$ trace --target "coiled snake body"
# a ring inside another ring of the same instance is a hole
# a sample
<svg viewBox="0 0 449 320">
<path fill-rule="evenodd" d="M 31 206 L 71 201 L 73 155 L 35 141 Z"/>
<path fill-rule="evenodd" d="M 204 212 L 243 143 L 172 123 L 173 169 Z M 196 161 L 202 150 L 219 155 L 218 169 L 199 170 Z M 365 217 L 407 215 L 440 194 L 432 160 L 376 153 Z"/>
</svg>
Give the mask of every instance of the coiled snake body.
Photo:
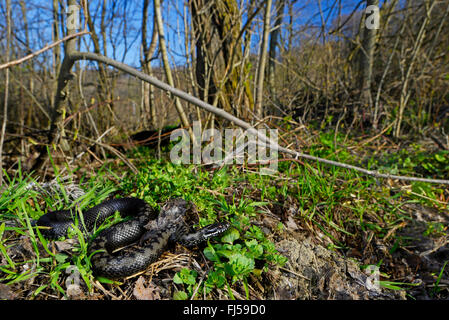
<svg viewBox="0 0 449 320">
<path fill-rule="evenodd" d="M 66 235 L 68 229 L 73 223 L 75 218 L 79 220 L 79 227 L 83 232 L 88 233 L 117 211 L 123 216 L 132 215 L 133 219 L 116 224 L 109 228 L 101 231 L 98 235 L 89 245 L 88 254 L 93 254 L 91 258 L 92 267 L 95 274 L 112 279 L 125 278 L 143 271 L 158 258 L 168 244 L 174 242 L 178 242 L 187 247 L 191 247 L 227 230 L 230 225 L 226 222 L 221 222 L 209 225 L 192 233 L 186 221 L 187 202 L 182 199 L 174 199 L 169 201 L 163 206 L 158 215 L 143 199 L 133 198 L 121 198 L 106 201 L 83 212 L 81 218 L 75 209 L 49 212 L 41 217 L 37 222 L 38 226 L 50 227 L 41 230 L 42 234 L 48 238 L 56 238 Z M 138 246 L 128 246 L 128 245 L 138 241 Z M 115 252 L 116 250 L 127 246 L 122 250 Z"/>
</svg>

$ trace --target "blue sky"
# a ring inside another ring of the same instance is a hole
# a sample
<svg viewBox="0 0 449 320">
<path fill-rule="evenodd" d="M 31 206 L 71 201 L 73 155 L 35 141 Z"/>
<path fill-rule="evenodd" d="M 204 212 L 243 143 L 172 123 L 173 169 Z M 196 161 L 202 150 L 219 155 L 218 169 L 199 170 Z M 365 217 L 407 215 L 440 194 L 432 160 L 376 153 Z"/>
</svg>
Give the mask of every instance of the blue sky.
<svg viewBox="0 0 449 320">
<path fill-rule="evenodd" d="M 107 46 L 107 55 L 135 67 L 140 67 L 140 57 L 141 35 L 140 29 L 142 20 L 142 1 L 130 1 L 123 0 L 115 2 L 118 9 L 114 11 L 121 15 L 126 8 L 126 19 L 117 18 L 112 28 L 108 28 L 109 40 Z M 185 63 L 184 34 L 184 24 L 182 15 L 189 10 L 184 7 L 184 1 L 178 0 L 165 0 L 163 6 L 163 17 L 165 24 L 165 31 L 170 52 L 171 63 L 182 65 Z M 29 23 L 31 46 L 35 50 L 51 42 L 52 14 L 52 0 L 42 1 L 32 0 L 25 2 L 27 6 L 27 18 Z M 320 5 L 328 27 L 338 13 L 338 1 L 330 0 L 313 1 L 309 0 L 297 0 L 294 5 L 294 28 L 296 29 L 305 24 L 318 26 L 321 24 Z M 23 30 L 24 20 L 20 8 L 18 0 L 13 0 L 12 8 L 13 20 L 18 31 Z M 257 53 L 261 32 L 261 16 L 256 19 L 255 31 L 252 44 L 253 50 Z M 341 10 L 343 14 L 350 13 L 359 1 L 355 0 L 341 0 Z M 93 16 L 101 10 L 101 1 L 89 1 L 90 10 Z M 88 36 L 85 36 L 82 42 L 82 50 L 93 49 Z M 19 44 L 25 40 L 24 32 L 19 32 L 17 40 Z M 4 2 L 1 5 L 2 25 L 4 25 Z M 152 4 L 149 5 L 150 22 L 153 15 Z M 107 0 L 107 6 L 112 7 L 113 1 Z M 151 34 L 152 23 L 149 23 L 149 37 Z M 110 22 L 110 17 L 106 18 L 106 24 Z M 100 22 L 98 18 L 96 24 L 98 29 Z M 288 13 L 286 7 L 284 13 Z M 125 32 L 127 37 L 122 36 Z"/>
</svg>

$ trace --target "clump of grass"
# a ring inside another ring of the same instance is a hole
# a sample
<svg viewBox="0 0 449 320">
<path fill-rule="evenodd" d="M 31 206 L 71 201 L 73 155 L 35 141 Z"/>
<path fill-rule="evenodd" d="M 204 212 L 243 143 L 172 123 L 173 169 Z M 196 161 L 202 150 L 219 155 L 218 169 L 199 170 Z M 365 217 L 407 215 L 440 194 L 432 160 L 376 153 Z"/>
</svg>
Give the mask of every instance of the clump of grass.
<svg viewBox="0 0 449 320">
<path fill-rule="evenodd" d="M 33 285 L 27 294 L 28 298 L 33 299 L 40 295 L 46 295 L 50 297 L 57 297 L 59 293 L 67 298 L 64 280 L 67 268 L 74 266 L 90 292 L 92 288 L 91 283 L 92 278 L 87 253 L 87 242 L 84 235 L 76 225 L 67 237 L 76 239 L 78 244 L 72 248 L 71 256 L 61 252 L 57 253 L 52 249 L 52 242 L 44 238 L 38 229 L 33 225 L 33 221 L 37 219 L 49 210 L 66 209 L 75 205 L 81 210 L 87 207 L 100 203 L 112 192 L 116 190 L 115 186 L 103 179 L 105 174 L 101 173 L 86 183 L 90 189 L 84 190 L 85 186 L 78 186 L 68 179 L 62 179 L 58 177 L 50 183 L 42 184 L 30 177 L 23 175 L 19 169 L 13 177 L 6 175 L 7 183 L 0 197 L 0 251 L 7 264 L 0 266 L 0 282 L 12 285 L 35 278 L 37 283 L 41 283 L 36 289 Z M 24 252 L 25 259 L 21 259 L 20 255 L 12 258 L 10 253 L 19 250 Z M 22 249 L 28 242 L 30 249 Z M 76 203 L 72 203 L 75 197 Z"/>
</svg>

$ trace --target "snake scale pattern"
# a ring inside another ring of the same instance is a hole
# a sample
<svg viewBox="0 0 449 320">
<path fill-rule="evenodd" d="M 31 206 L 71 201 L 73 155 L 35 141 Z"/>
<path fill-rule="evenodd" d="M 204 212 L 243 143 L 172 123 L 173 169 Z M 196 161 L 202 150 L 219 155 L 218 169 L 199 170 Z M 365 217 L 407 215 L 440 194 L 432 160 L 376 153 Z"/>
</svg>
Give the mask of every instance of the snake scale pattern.
<svg viewBox="0 0 449 320">
<path fill-rule="evenodd" d="M 187 247 L 192 247 L 214 236 L 221 234 L 229 228 L 229 222 L 219 222 L 190 233 L 190 227 L 187 222 L 186 215 L 188 204 L 184 199 L 179 198 L 170 200 L 163 206 L 158 215 L 143 199 L 133 198 L 120 198 L 106 201 L 83 212 L 81 217 L 76 209 L 62 210 L 49 212 L 40 217 L 36 224 L 42 227 L 41 231 L 44 236 L 51 239 L 55 239 L 66 235 L 68 228 L 78 219 L 78 226 L 86 235 L 104 222 L 106 218 L 112 215 L 117 211 L 123 216 L 133 216 L 132 219 L 116 224 L 109 228 L 102 230 L 89 244 L 88 253 L 91 257 L 91 261 L 94 274 L 112 279 L 126 278 L 146 270 L 150 264 L 156 261 L 168 244 L 177 242 Z"/>
</svg>

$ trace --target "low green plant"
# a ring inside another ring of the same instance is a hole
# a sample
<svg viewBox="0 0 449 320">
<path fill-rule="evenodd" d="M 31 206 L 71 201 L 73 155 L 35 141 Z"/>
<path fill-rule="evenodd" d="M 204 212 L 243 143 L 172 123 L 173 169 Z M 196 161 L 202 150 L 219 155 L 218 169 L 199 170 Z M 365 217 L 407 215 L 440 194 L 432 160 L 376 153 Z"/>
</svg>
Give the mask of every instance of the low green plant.
<svg viewBox="0 0 449 320">
<path fill-rule="evenodd" d="M 176 300 L 185 300 L 193 295 L 194 290 L 196 283 L 196 279 L 198 274 L 195 270 L 191 270 L 187 268 L 182 268 L 181 271 L 177 272 L 173 278 L 173 282 L 176 284 L 185 286 L 187 292 L 180 290 L 175 292 L 173 298 Z"/>
<path fill-rule="evenodd" d="M 237 227 L 232 228 L 225 233 L 221 238 L 219 243 L 213 245 L 209 244 L 204 250 L 204 254 L 208 260 L 214 262 L 214 271 L 210 273 L 206 281 L 207 288 L 211 288 L 215 286 L 221 289 L 227 282 L 226 276 L 230 278 L 232 284 L 240 281 L 243 285 L 247 299 L 249 299 L 249 294 L 247 282 L 250 274 L 258 276 L 269 267 L 269 263 L 284 265 L 287 259 L 278 253 L 272 242 L 268 240 L 261 230 L 256 226 L 249 227 L 246 232 L 242 232 L 241 226 L 237 223 Z"/>
</svg>

